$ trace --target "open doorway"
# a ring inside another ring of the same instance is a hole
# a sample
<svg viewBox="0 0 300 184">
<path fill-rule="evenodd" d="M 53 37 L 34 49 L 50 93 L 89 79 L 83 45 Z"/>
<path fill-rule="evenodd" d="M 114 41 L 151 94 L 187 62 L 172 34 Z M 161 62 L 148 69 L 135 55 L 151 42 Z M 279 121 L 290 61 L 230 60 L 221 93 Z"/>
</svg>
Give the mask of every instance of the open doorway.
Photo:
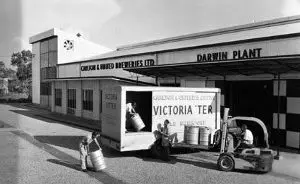
<svg viewBox="0 0 300 184">
<path fill-rule="evenodd" d="M 231 112 L 230 114 L 233 116 L 244 116 L 255 117 L 261 119 L 264 123 L 270 132 L 272 126 L 273 120 L 273 89 L 273 85 L 272 81 L 230 81 L 226 82 L 225 97 L 225 105 L 229 107 Z M 254 142 L 258 145 L 263 144 L 263 132 L 259 125 L 248 124 L 248 128 L 252 131 L 254 138 Z"/>
<path fill-rule="evenodd" d="M 136 103 L 135 111 L 138 113 L 142 120 L 145 125 L 145 126 L 141 131 L 151 132 L 152 130 L 152 92 L 142 91 L 138 92 L 132 91 L 127 91 L 126 94 L 126 103 Z M 135 132 L 131 126 L 127 127 L 127 131 L 128 133 Z"/>
</svg>

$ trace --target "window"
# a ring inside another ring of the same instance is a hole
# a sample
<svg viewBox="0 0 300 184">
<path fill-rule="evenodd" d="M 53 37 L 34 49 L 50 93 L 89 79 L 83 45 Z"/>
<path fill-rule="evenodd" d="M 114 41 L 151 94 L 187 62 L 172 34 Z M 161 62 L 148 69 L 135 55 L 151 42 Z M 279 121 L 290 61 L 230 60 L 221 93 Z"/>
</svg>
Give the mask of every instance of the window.
<svg viewBox="0 0 300 184">
<path fill-rule="evenodd" d="M 40 95 L 51 95 L 51 83 L 49 82 L 42 82 L 40 88 Z"/>
<path fill-rule="evenodd" d="M 40 66 L 42 75 L 41 76 L 41 80 L 52 78 L 56 78 L 56 69 L 53 68 L 56 67 L 57 63 L 57 37 L 55 37 L 41 42 L 40 51 Z M 44 69 L 46 68 L 51 68 L 49 69 Z M 47 71 L 42 71 L 44 70 L 49 70 Z"/>
<path fill-rule="evenodd" d="M 46 40 L 41 42 L 40 51 L 42 54 L 45 53 L 47 53 L 49 50 L 49 42 L 50 41 Z"/>
<path fill-rule="evenodd" d="M 68 98 L 67 103 L 67 107 L 69 108 L 76 109 L 76 89 L 68 89 L 68 93 L 67 94 L 68 97 L 67 100 Z"/>
<path fill-rule="evenodd" d="M 93 111 L 93 90 L 82 90 L 82 106 L 83 110 L 86 110 Z"/>
<path fill-rule="evenodd" d="M 58 106 L 62 106 L 62 89 L 55 89 L 55 105 Z"/>
<path fill-rule="evenodd" d="M 49 60 L 48 53 L 43 53 L 43 55 L 42 53 L 40 57 L 41 63 L 41 68 L 49 67 L 47 66 L 49 65 L 48 60 Z"/>
<path fill-rule="evenodd" d="M 56 67 L 47 67 L 46 70 L 46 75 L 47 79 L 51 79 L 56 78 Z"/>
</svg>

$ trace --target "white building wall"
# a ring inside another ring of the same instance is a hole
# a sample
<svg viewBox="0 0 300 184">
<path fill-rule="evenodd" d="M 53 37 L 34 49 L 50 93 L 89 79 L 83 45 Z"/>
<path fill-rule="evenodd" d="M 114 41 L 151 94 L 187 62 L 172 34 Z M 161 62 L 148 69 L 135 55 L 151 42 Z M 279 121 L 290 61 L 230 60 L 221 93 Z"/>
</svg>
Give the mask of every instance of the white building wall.
<svg viewBox="0 0 300 184">
<path fill-rule="evenodd" d="M 40 104 L 40 44 L 39 42 L 32 44 L 32 52 L 34 55 L 32 59 L 32 95 L 32 103 L 39 104 Z"/>
<path fill-rule="evenodd" d="M 51 107 L 51 97 L 52 95 L 47 96 L 49 95 L 40 95 L 40 105 L 44 107 Z"/>
<path fill-rule="evenodd" d="M 113 50 L 108 48 L 94 43 L 90 41 L 86 40 L 82 37 L 77 37 L 76 34 L 72 34 L 64 32 L 58 29 L 55 29 L 55 34 L 58 35 L 58 64 L 73 62 L 76 60 L 79 60 L 85 58 L 94 56 L 108 52 Z M 70 46 L 65 44 L 68 42 L 68 43 L 72 42 L 72 48 L 67 46 Z"/>
<path fill-rule="evenodd" d="M 75 64 L 61 65 L 60 64 L 57 68 L 57 77 L 60 78 L 76 77 L 80 77 L 80 64 L 78 63 Z"/>
</svg>

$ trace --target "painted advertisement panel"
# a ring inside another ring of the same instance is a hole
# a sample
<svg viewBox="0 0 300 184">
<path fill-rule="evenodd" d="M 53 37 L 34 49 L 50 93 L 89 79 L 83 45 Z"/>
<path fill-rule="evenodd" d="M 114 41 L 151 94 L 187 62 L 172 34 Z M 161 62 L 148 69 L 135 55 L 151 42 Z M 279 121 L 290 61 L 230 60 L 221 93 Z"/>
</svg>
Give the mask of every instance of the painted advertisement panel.
<svg viewBox="0 0 300 184">
<path fill-rule="evenodd" d="M 208 127 L 211 129 L 215 129 L 217 121 L 217 114 L 218 116 L 217 107 L 217 93 L 209 92 L 168 92 L 158 91 L 153 93 L 152 100 L 152 110 L 153 130 L 157 129 L 157 125 L 159 127 L 160 123 L 162 127 L 164 122 L 167 118 L 170 122 L 170 134 L 177 132 L 177 142 L 183 142 L 184 125 L 199 126 L 203 126 Z"/>
<path fill-rule="evenodd" d="M 102 97 L 102 133 L 104 136 L 108 136 L 113 139 L 117 141 L 120 141 L 120 135 L 121 109 L 121 96 L 120 87 L 114 87 L 110 88 L 106 88 L 103 92 Z"/>
<path fill-rule="evenodd" d="M 295 55 L 299 55 L 300 37 L 295 37 L 291 38 L 288 38 L 272 40 L 264 40 L 256 42 L 252 42 L 237 44 L 228 45 L 220 46 L 212 46 L 204 48 L 199 48 L 179 51 L 173 52 L 167 52 L 158 54 L 158 65 L 167 64 L 194 62 L 209 62 L 237 60 L 250 59 L 255 59 L 273 57 L 288 56 Z"/>
</svg>

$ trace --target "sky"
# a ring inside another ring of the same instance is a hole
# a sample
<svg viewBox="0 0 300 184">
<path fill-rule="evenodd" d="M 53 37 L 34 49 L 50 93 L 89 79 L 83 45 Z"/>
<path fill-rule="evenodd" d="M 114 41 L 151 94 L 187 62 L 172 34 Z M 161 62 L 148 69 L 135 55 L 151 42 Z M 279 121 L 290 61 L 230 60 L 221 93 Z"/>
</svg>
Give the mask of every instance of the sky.
<svg viewBox="0 0 300 184">
<path fill-rule="evenodd" d="M 109 48 L 114 49 L 119 46 L 157 39 L 170 37 L 228 27 L 295 15 L 300 14 L 300 0 L 0 0 L 0 61 L 4 61 L 9 68 L 11 54 L 25 49 L 31 49 L 29 42 L 29 37 L 55 27 L 71 33 L 81 33 L 83 37 L 91 41 Z"/>
</svg>

